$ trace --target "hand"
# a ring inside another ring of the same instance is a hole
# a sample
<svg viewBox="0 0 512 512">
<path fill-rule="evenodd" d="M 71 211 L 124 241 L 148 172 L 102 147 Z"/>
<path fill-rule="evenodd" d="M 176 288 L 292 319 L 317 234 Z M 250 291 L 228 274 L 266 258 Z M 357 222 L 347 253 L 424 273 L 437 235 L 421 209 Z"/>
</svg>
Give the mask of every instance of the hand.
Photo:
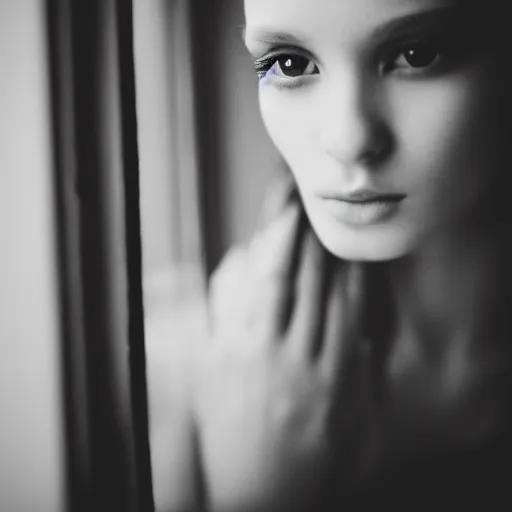
<svg viewBox="0 0 512 512">
<path fill-rule="evenodd" d="M 274 222 L 252 242 L 249 250 L 235 249 L 230 252 L 211 281 L 211 334 L 202 351 L 202 359 L 196 375 L 195 406 L 205 474 L 212 508 L 223 512 L 236 511 L 299 510 L 306 500 L 328 491 L 326 482 L 334 475 L 345 452 L 347 433 L 357 424 L 360 385 L 358 381 L 364 373 L 364 360 L 358 356 L 362 297 L 362 270 L 359 264 L 342 263 L 326 252 L 308 224 L 299 201 L 294 199 L 282 206 Z"/>
</svg>

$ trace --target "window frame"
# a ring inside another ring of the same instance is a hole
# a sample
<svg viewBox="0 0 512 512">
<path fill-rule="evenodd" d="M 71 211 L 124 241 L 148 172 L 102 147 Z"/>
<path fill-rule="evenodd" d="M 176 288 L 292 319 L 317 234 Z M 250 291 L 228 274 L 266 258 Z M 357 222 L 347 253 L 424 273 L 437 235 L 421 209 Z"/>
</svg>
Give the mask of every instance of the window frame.
<svg viewBox="0 0 512 512">
<path fill-rule="evenodd" d="M 150 465 L 142 293 L 137 134 L 133 54 L 132 0 L 46 0 L 54 151 L 62 337 L 62 364 L 65 394 L 67 494 L 68 510 L 77 511 L 103 510 L 144 511 L 154 510 Z"/>
</svg>

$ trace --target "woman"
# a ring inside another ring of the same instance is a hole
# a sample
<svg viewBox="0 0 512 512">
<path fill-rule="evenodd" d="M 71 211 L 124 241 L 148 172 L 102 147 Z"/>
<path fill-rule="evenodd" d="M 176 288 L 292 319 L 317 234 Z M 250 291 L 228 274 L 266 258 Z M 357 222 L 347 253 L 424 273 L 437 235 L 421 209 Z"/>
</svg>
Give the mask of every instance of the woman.
<svg viewBox="0 0 512 512">
<path fill-rule="evenodd" d="M 172 417 L 176 444 L 168 502 L 170 511 L 194 507 L 197 485 L 205 488 L 208 509 L 225 511 L 314 510 L 368 510 L 386 504 L 402 510 L 449 510 L 469 504 L 497 511 L 505 507 L 509 445 L 509 397 L 510 357 L 508 212 L 506 207 L 508 154 L 504 138 L 508 118 L 506 57 L 497 4 L 478 0 L 245 0 L 246 42 L 260 81 L 260 107 L 270 136 L 288 164 L 296 186 L 277 199 L 272 219 L 247 249 L 233 249 L 212 278 L 210 337 L 191 358 L 195 372 Z"/>
</svg>

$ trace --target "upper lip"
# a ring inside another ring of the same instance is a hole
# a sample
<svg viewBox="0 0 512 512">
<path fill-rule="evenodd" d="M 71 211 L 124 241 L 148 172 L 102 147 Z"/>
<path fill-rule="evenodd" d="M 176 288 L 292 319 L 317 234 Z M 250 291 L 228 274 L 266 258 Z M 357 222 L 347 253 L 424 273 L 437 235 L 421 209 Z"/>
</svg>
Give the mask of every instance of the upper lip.
<svg viewBox="0 0 512 512">
<path fill-rule="evenodd" d="M 384 193 L 369 189 L 362 189 L 344 194 L 336 194 L 334 193 L 322 195 L 326 199 L 331 199 L 348 202 L 359 203 L 377 201 L 398 201 L 405 198 L 405 194 L 395 193 Z"/>
</svg>

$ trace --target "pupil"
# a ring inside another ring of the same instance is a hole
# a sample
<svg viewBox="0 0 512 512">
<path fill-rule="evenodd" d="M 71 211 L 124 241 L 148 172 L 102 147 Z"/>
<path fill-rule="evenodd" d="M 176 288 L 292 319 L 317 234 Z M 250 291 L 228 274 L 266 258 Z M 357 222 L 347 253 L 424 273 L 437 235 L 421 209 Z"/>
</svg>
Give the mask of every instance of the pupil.
<svg viewBox="0 0 512 512">
<path fill-rule="evenodd" d="M 305 71 L 308 65 L 308 59 L 298 56 L 284 56 L 278 59 L 279 65 L 282 71 L 286 76 L 293 77 L 301 76 Z"/>
<path fill-rule="evenodd" d="M 407 61 L 411 66 L 416 67 L 425 67 L 431 64 L 436 58 L 438 54 L 436 51 L 425 46 L 418 46 L 420 45 L 414 47 L 407 50 L 404 54 Z"/>
</svg>

